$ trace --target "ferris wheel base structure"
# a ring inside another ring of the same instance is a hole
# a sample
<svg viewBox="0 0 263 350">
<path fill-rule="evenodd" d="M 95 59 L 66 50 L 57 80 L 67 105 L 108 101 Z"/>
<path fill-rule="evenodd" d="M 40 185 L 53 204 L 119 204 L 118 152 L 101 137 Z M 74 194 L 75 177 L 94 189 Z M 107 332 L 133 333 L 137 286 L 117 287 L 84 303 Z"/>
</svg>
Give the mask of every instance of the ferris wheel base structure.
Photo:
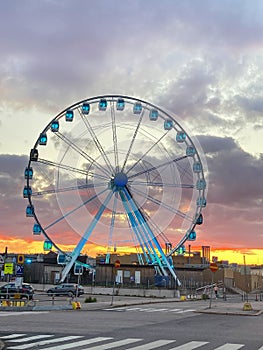
<svg viewBox="0 0 263 350">
<path fill-rule="evenodd" d="M 34 219 L 33 234 L 45 238 L 45 243 L 67 257 L 60 282 L 63 282 L 75 264 L 85 265 L 77 261 L 82 251 L 89 243 L 106 248 L 106 263 L 110 262 L 110 255 L 116 247 L 136 249 L 139 265 L 152 265 L 156 275 L 172 278 L 180 286 L 173 266 L 172 255 L 184 247 L 184 242 L 195 240 L 197 235 L 196 228 L 203 223 L 202 209 L 206 206 L 206 182 L 204 176 L 206 169 L 198 146 L 174 116 L 170 113 L 149 102 L 134 97 L 115 95 L 103 95 L 85 99 L 69 106 L 52 119 L 42 131 L 30 152 L 29 161 L 25 171 L 25 183 L 23 195 L 28 201 L 26 216 Z M 73 247 L 71 254 L 63 250 L 66 245 Z M 167 252 L 164 247 L 170 247 Z"/>
</svg>

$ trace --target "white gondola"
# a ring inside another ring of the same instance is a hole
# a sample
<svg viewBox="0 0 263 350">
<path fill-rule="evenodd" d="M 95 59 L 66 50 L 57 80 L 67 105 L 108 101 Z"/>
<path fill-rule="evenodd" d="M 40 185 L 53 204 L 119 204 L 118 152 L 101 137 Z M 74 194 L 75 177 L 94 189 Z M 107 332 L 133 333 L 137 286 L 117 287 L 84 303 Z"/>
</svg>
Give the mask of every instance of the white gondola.
<svg viewBox="0 0 263 350">
<path fill-rule="evenodd" d="M 31 149 L 30 154 L 30 161 L 37 161 L 38 159 L 38 150 L 34 148 L 35 149 Z"/>
</svg>

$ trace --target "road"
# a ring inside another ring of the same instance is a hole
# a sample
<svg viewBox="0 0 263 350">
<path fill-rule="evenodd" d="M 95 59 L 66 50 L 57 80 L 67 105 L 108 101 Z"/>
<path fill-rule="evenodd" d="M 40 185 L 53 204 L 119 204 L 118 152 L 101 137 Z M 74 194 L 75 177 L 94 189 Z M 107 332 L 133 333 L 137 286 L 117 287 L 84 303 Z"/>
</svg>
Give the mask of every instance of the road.
<svg viewBox="0 0 263 350">
<path fill-rule="evenodd" d="M 0 312 L 0 322 L 1 328 L 0 337 L 5 338 L 7 349 L 19 350 L 24 349 L 29 350 L 37 347 L 40 350 L 60 350 L 67 349 L 82 350 L 123 349 L 140 350 L 156 349 L 163 350 L 190 350 L 194 349 L 201 350 L 263 350 L 263 337 L 262 333 L 263 315 L 255 316 L 237 316 L 209 314 L 201 314 L 195 311 L 198 307 L 198 303 L 167 303 L 144 305 L 128 306 L 112 309 L 106 306 L 100 310 L 80 310 L 58 311 L 28 312 Z"/>
</svg>

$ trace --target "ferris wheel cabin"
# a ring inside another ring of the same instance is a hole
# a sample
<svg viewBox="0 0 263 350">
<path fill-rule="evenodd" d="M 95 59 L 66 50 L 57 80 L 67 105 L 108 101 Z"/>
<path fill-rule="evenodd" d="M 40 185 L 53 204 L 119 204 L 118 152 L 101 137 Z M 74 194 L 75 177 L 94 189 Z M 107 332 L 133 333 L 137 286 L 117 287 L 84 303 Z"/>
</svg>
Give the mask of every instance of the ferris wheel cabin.
<svg viewBox="0 0 263 350">
<path fill-rule="evenodd" d="M 26 217 L 33 217 L 34 211 L 34 207 L 30 205 L 29 204 L 26 208 Z"/>
<path fill-rule="evenodd" d="M 152 121 L 156 121 L 158 118 L 158 110 L 154 109 L 152 109 L 149 114 L 149 119 Z"/>
<path fill-rule="evenodd" d="M 25 179 L 32 179 L 33 177 L 33 171 L 32 167 L 28 167 L 30 168 L 26 168 L 24 174 Z"/>
<path fill-rule="evenodd" d="M 35 149 L 31 149 L 30 154 L 30 161 L 37 161 L 38 159 L 38 150 L 34 148 Z"/>
<path fill-rule="evenodd" d="M 74 114 L 73 110 L 68 110 L 65 115 L 65 120 L 68 122 L 72 122 L 74 118 Z"/>
<path fill-rule="evenodd" d="M 46 133 L 41 133 L 39 139 L 39 143 L 38 141 L 39 145 L 46 145 L 47 143 L 47 137 Z"/>
<path fill-rule="evenodd" d="M 140 114 L 142 111 L 142 104 L 140 102 L 136 102 L 133 107 L 133 113 L 136 114 Z"/>
<path fill-rule="evenodd" d="M 173 121 L 170 119 L 166 119 L 164 122 L 164 130 L 171 130 L 173 127 Z"/>
<path fill-rule="evenodd" d="M 105 111 L 107 108 L 107 100 L 105 99 L 101 99 L 99 102 L 99 110 L 101 111 Z"/>
<path fill-rule="evenodd" d="M 117 100 L 116 107 L 116 109 L 120 111 L 123 111 L 125 106 L 125 102 L 124 99 L 120 98 Z"/>
<path fill-rule="evenodd" d="M 82 113 L 86 115 L 88 115 L 90 111 L 90 104 L 88 103 L 83 103 L 82 106 L 81 110 L 82 108 Z"/>
<path fill-rule="evenodd" d="M 51 126 L 51 131 L 54 132 L 58 132 L 59 130 L 59 122 L 57 120 L 53 120 L 55 121 L 52 121 Z"/>
<path fill-rule="evenodd" d="M 35 223 L 33 227 L 33 234 L 36 235 L 40 235 L 42 231 L 40 225 L 37 223 Z"/>
</svg>

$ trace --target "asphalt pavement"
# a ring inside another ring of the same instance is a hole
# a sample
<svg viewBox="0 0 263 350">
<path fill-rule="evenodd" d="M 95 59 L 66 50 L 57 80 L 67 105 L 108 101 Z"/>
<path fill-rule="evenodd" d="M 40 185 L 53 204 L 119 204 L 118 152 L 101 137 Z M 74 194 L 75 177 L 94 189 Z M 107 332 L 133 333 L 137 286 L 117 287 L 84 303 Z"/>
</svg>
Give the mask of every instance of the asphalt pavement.
<svg viewBox="0 0 263 350">
<path fill-rule="evenodd" d="M 0 306 L 0 311 L 15 311 L 19 310 L 23 311 L 28 310 L 48 310 L 52 311 L 59 310 L 72 310 L 73 312 L 77 312 L 97 310 L 135 305 L 157 304 L 166 303 L 182 303 L 190 305 L 194 305 L 196 311 L 194 312 L 200 313 L 224 315 L 255 316 L 263 315 L 263 300 L 244 302 L 237 298 L 231 297 L 226 300 L 220 299 L 205 300 L 195 299 L 162 298 L 163 299 L 155 298 L 135 297 L 100 295 L 90 295 L 91 299 L 96 299 L 96 302 L 84 302 L 87 297 L 85 296 L 75 299 L 64 299 L 64 301 L 60 301 L 56 299 L 53 303 L 49 300 L 44 304 L 40 305 L 37 301 L 31 302 L 29 306 L 19 307 L 8 306 L 6 307 Z M 0 350 L 4 350 L 4 344 L 0 339 Z"/>
</svg>

